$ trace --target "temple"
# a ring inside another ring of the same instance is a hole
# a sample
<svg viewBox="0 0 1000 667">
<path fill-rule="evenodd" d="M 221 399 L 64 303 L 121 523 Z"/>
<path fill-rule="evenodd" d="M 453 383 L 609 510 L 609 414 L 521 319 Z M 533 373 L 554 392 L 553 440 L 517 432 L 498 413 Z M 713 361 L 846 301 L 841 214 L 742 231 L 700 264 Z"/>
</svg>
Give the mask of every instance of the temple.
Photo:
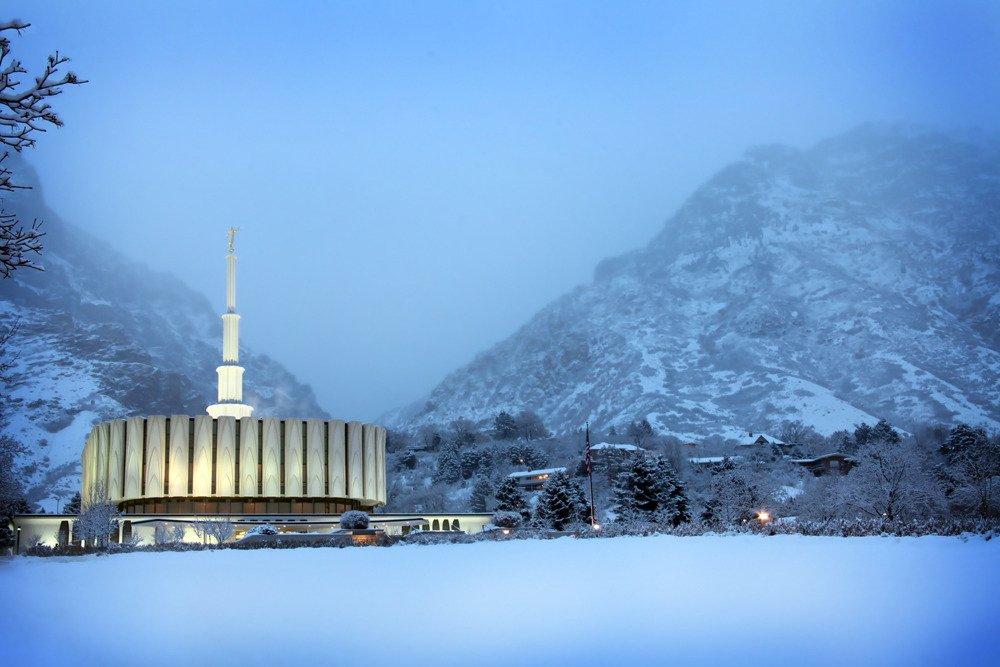
<svg viewBox="0 0 1000 667">
<path fill-rule="evenodd" d="M 235 228 L 230 229 L 227 255 L 226 310 L 222 317 L 222 358 L 217 373 L 217 402 L 208 406 L 205 414 L 132 416 L 96 423 L 85 440 L 81 461 L 81 500 L 84 508 L 95 502 L 114 502 L 123 514 L 116 540 L 140 539 L 152 543 L 157 526 L 171 525 L 183 527 L 184 541 L 202 541 L 194 525 L 207 519 L 224 519 L 235 524 L 237 539 L 251 527 L 265 522 L 290 532 L 325 532 L 338 524 L 340 514 L 349 510 L 376 511 L 387 502 L 386 455 L 387 429 L 372 423 L 326 418 L 253 416 L 254 408 L 243 402 L 243 367 L 239 365 L 239 315 L 236 311 L 236 277 Z M 372 525 L 395 535 L 416 530 L 480 531 L 491 520 L 488 514 L 425 514 L 373 514 Z M 72 543 L 74 515 L 19 515 L 14 518 L 18 553 L 37 543 L 52 545 Z"/>
</svg>

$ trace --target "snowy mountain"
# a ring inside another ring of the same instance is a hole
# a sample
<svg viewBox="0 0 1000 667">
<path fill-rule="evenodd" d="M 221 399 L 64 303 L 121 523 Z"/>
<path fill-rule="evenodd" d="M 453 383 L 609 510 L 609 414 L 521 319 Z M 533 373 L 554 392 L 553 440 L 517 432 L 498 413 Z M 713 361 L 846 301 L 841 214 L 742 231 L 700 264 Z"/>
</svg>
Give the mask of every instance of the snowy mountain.
<svg viewBox="0 0 1000 667">
<path fill-rule="evenodd" d="M 67 223 L 45 206 L 36 176 L 17 156 L 10 156 L 11 164 L 19 181 L 34 185 L 32 189 L 4 196 L 3 206 L 20 214 L 22 220 L 42 219 L 45 224 L 44 272 L 21 269 L 10 279 L 0 281 L 0 328 L 20 322 L 10 352 L 17 356 L 10 385 L 3 388 L 2 429 L 27 447 L 20 461 L 30 478 L 29 498 L 52 510 L 79 488 L 79 459 L 86 434 L 94 421 L 138 414 L 204 413 L 206 405 L 215 401 L 215 370 L 221 355 L 221 321 L 207 299 L 168 274 L 158 273 L 131 261 L 77 227 Z M 245 392 L 258 415 L 326 416 L 315 400 L 312 390 L 267 356 L 241 349 L 242 362 L 247 367 Z"/>
<path fill-rule="evenodd" d="M 733 437 L 746 429 L 763 430 L 797 418 L 825 433 L 882 416 L 903 427 L 920 422 L 961 420 L 1000 428 L 1000 145 L 992 139 L 894 127 L 866 126 L 803 151 L 775 145 L 753 149 L 697 190 L 645 248 L 600 263 L 590 284 L 579 287 L 543 309 L 518 331 L 443 380 L 424 400 L 386 416 L 388 422 L 407 429 L 464 417 L 485 422 L 500 410 L 534 409 L 555 431 L 575 430 L 589 419 L 592 427 L 620 426 L 645 415 L 659 432 L 694 438 L 711 434 Z"/>
</svg>

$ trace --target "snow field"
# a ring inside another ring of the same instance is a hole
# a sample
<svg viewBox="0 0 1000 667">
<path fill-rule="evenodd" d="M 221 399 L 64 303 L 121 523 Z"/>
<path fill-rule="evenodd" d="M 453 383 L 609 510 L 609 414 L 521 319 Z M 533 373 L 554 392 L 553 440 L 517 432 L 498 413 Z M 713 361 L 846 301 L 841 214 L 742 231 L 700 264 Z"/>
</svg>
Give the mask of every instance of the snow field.
<svg viewBox="0 0 1000 667">
<path fill-rule="evenodd" d="M 0 628 L 0 664 L 176 665 L 180 664 L 547 665 L 755 665 L 983 665 L 1000 663 L 1000 542 L 977 538 L 871 538 L 720 536 L 532 541 L 381 548 L 143 553 L 81 558 L 21 558 L 0 562 L 0 581 L 10 608 Z"/>
</svg>

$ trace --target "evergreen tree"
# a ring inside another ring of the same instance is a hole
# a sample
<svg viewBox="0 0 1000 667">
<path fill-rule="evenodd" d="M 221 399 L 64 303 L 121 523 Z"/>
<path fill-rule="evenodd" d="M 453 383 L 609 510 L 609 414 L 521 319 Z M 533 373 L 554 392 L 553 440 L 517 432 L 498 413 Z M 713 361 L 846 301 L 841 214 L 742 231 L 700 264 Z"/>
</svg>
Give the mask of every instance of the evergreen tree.
<svg viewBox="0 0 1000 667">
<path fill-rule="evenodd" d="M 947 459 L 951 463 L 976 450 L 983 446 L 987 440 L 987 434 L 983 428 L 973 428 L 961 422 L 950 431 L 947 440 L 940 446 L 940 451 Z"/>
<path fill-rule="evenodd" d="M 675 526 L 690 520 L 688 502 L 683 488 L 669 462 L 663 457 L 658 455 L 646 456 L 633 456 L 631 464 L 616 477 L 613 491 L 616 504 L 616 513 L 621 521 L 641 520 L 657 523 L 669 523 Z"/>
<path fill-rule="evenodd" d="M 515 479 L 510 477 L 506 477 L 500 483 L 495 490 L 496 506 L 496 511 L 509 511 L 519 513 L 525 522 L 531 518 L 531 510 L 526 498 L 521 488 Z"/>
<path fill-rule="evenodd" d="M 435 477 L 435 482 L 453 483 L 457 482 L 462 478 L 461 455 L 458 443 L 454 441 L 448 441 L 441 449 L 438 459 Z"/>
<path fill-rule="evenodd" d="M 871 430 L 870 440 L 875 441 L 883 442 L 891 445 L 895 445 L 900 443 L 902 439 L 898 432 L 884 419 L 880 419 L 878 423 Z"/>
<path fill-rule="evenodd" d="M 496 438 L 502 440 L 513 440 L 517 435 L 518 427 L 516 419 L 509 413 L 505 411 L 501 411 L 494 419 L 494 433 Z"/>
<path fill-rule="evenodd" d="M 81 511 L 81 501 L 82 501 L 80 492 L 76 492 L 64 507 L 62 512 L 65 514 L 79 514 Z"/>
<path fill-rule="evenodd" d="M 669 490 L 663 519 L 675 527 L 683 523 L 691 522 L 690 506 L 685 488 L 677 476 L 673 466 L 667 461 L 664 473 L 669 477 Z"/>
<path fill-rule="evenodd" d="M 590 509 L 583 488 L 575 478 L 570 477 L 563 472 L 558 472 L 551 475 L 543 487 L 538 500 L 535 522 L 538 526 L 561 530 L 566 530 L 577 524 L 589 522 Z"/>
<path fill-rule="evenodd" d="M 487 477 L 480 475 L 477 478 L 472 488 L 470 496 L 470 507 L 473 512 L 485 512 L 489 511 L 493 493 L 493 489 L 492 485 Z"/>
<path fill-rule="evenodd" d="M 489 458 L 487 453 L 477 449 L 473 449 L 466 451 L 462 451 L 460 455 L 461 475 L 463 479 L 469 479 L 486 467 L 485 465 Z"/>
<path fill-rule="evenodd" d="M 545 466 L 548 461 L 543 455 L 528 445 L 524 444 L 515 444 L 510 446 L 508 453 L 509 460 L 514 465 L 528 469 L 539 469 Z"/>
<path fill-rule="evenodd" d="M 854 433 L 854 444 L 856 449 L 860 449 L 865 447 L 871 439 L 872 433 L 872 427 L 863 422 L 860 424 L 856 425 Z"/>
</svg>

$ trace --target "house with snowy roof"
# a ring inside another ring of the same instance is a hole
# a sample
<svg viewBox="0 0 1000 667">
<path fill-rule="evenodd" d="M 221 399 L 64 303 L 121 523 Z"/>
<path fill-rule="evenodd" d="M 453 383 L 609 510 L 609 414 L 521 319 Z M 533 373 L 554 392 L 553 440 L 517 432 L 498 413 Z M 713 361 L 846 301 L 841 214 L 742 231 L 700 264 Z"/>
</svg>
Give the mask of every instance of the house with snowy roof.
<svg viewBox="0 0 1000 667">
<path fill-rule="evenodd" d="M 737 444 L 737 447 L 767 447 L 776 446 L 781 447 L 787 445 L 782 440 L 764 433 L 755 433 L 749 430 L 746 436 L 740 439 Z"/>
<path fill-rule="evenodd" d="M 508 477 L 514 479 L 522 489 L 529 491 L 534 491 L 540 489 L 551 476 L 558 473 L 566 473 L 566 467 L 555 467 L 550 468 L 509 473 Z"/>
<path fill-rule="evenodd" d="M 792 462 L 802 466 L 811 472 L 816 476 L 821 476 L 831 474 L 836 474 L 845 475 L 855 466 L 856 460 L 844 454 L 836 452 L 812 458 L 805 458 L 791 459 Z"/>
</svg>

